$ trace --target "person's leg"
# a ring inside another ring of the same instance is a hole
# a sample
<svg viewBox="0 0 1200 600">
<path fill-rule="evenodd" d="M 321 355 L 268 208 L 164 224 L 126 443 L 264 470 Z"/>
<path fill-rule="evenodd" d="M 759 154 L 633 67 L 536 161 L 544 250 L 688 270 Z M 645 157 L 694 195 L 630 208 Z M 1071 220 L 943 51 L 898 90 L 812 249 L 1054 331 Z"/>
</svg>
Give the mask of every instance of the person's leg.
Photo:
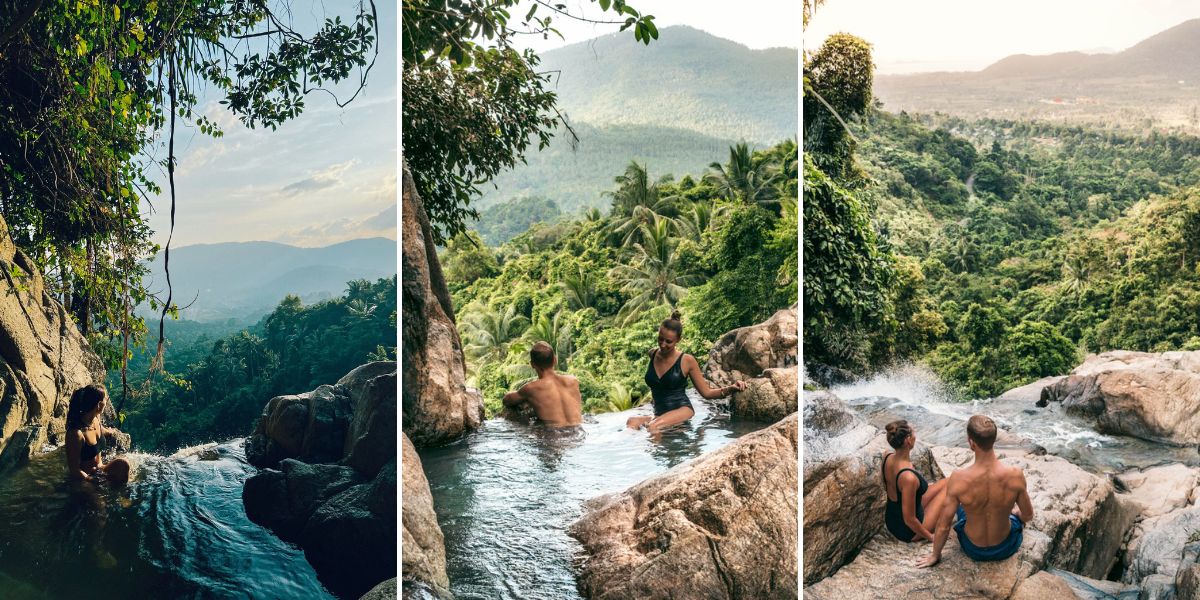
<svg viewBox="0 0 1200 600">
<path fill-rule="evenodd" d="M 686 421 L 696 414 L 694 410 L 691 406 L 684 406 L 679 408 L 672 410 L 654 418 L 649 424 L 648 429 L 652 432 L 656 432 L 673 425 Z"/>
<path fill-rule="evenodd" d="M 642 427 L 642 426 L 651 421 L 654 417 L 650 416 L 637 416 L 631 417 L 627 420 L 627 428 L 638 429 Z"/>
<path fill-rule="evenodd" d="M 932 532 L 937 524 L 943 507 L 945 494 L 945 478 L 930 487 L 922 497 L 922 504 L 925 510 L 922 522 L 924 526 Z"/>
<path fill-rule="evenodd" d="M 943 492 L 948 482 L 948 478 L 944 478 L 930 485 L 923 497 L 923 504 L 926 505 L 931 501 L 933 496 Z"/>
<path fill-rule="evenodd" d="M 102 467 L 105 472 L 106 478 L 110 483 L 118 485 L 123 485 L 128 482 L 130 471 L 130 465 L 124 458 L 116 458 L 106 464 Z"/>
</svg>

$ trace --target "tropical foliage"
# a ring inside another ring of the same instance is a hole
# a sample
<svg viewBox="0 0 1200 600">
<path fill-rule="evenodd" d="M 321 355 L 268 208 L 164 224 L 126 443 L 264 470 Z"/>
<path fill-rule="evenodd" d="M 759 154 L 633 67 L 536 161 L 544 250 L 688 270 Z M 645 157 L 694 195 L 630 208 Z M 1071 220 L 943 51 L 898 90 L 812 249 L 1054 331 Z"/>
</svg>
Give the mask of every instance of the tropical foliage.
<svg viewBox="0 0 1200 600">
<path fill-rule="evenodd" d="M 713 341 L 728 330 L 760 321 L 797 301 L 797 258 L 796 144 L 789 141 L 742 158 L 739 148 L 731 148 L 731 160 L 749 159 L 740 165 L 720 164 L 697 177 L 678 178 L 650 172 L 646 166 L 632 161 L 605 195 L 611 201 L 611 212 L 548 224 L 538 224 L 497 248 L 486 247 L 486 257 L 462 245 L 448 246 L 443 258 L 447 264 L 498 262 L 497 275 L 472 279 L 448 277 L 472 382 L 482 391 L 489 414 L 498 411 L 502 395 L 533 374 L 527 367 L 529 346 L 544 340 L 555 348 L 560 368 L 579 377 L 587 411 L 623 410 L 644 401 L 648 391 L 642 379 L 659 324 L 675 308 L 682 310 L 685 332 L 681 347 L 703 358 Z M 747 194 L 735 183 L 732 195 L 722 179 L 746 166 L 771 187 Z"/>
</svg>

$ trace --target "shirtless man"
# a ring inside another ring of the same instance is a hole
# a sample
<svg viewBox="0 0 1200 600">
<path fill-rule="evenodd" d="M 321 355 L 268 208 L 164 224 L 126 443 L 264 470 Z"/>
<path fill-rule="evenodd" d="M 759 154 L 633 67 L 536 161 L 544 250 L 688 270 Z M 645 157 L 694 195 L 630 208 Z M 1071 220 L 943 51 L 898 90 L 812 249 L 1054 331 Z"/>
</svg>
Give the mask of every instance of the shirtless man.
<svg viewBox="0 0 1200 600">
<path fill-rule="evenodd" d="M 535 412 L 538 418 L 549 427 L 566 427 L 578 425 L 582 422 L 581 408 L 582 404 L 578 381 L 574 376 L 555 373 L 556 359 L 553 349 L 547 342 L 538 341 L 530 351 L 530 363 L 539 378 L 526 384 L 517 390 L 506 394 L 503 398 L 503 404 L 507 407 L 514 407 L 523 402 L 528 402 Z"/>
<path fill-rule="evenodd" d="M 948 536 L 952 516 L 957 514 L 958 520 L 954 525 L 961 548 L 966 555 L 976 561 L 994 561 L 1003 560 L 1015 554 L 1021 546 L 1023 529 L 1033 516 L 1033 509 L 1021 468 L 1005 465 L 999 461 L 993 449 L 997 431 L 995 423 L 987 416 L 975 415 L 968 420 L 967 431 L 969 445 L 975 455 L 974 463 L 951 474 L 947 483 L 942 515 L 936 527 L 932 553 L 917 562 L 917 567 L 930 567 L 939 562 L 943 548 Z"/>
</svg>

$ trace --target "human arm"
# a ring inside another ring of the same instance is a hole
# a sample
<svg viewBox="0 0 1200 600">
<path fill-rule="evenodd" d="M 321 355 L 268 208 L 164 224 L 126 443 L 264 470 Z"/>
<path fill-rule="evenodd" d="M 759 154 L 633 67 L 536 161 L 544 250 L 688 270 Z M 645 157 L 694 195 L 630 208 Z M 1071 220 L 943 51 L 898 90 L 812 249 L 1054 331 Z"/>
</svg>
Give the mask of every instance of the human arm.
<svg viewBox="0 0 1200 600">
<path fill-rule="evenodd" d="M 682 360 L 685 373 L 691 378 L 693 384 L 700 395 L 706 399 L 716 399 L 726 396 L 732 390 L 740 391 L 745 389 L 745 383 L 740 381 L 735 382 L 733 385 L 722 387 L 711 387 L 703 375 L 701 371 L 697 360 L 689 354 L 685 354 Z"/>
<path fill-rule="evenodd" d="M 957 482 L 952 474 L 946 485 L 946 491 L 942 507 L 933 537 L 933 546 L 930 554 L 916 563 L 917 567 L 921 568 L 932 567 L 940 561 L 942 551 L 949 535 L 949 531 L 959 504 Z"/>
<path fill-rule="evenodd" d="M 933 540 L 934 536 L 916 516 L 916 497 L 919 486 L 919 479 L 910 471 L 905 471 L 900 476 L 898 482 L 902 499 L 902 514 L 904 522 L 916 535 L 913 539 L 914 541 L 921 538 Z"/>
<path fill-rule="evenodd" d="M 1027 524 L 1031 521 L 1033 514 L 1033 508 L 1031 500 L 1027 490 L 1026 481 L 1023 473 L 1019 469 L 1015 479 L 1019 484 L 1020 489 L 1017 498 L 1017 510 L 1013 512 L 1016 514 L 1023 524 Z"/>
<path fill-rule="evenodd" d="M 81 480 L 86 481 L 92 478 L 82 470 L 80 462 L 80 453 L 83 441 L 82 436 L 82 432 L 72 429 L 67 432 L 65 444 L 65 449 L 69 478 L 73 480 Z"/>
<path fill-rule="evenodd" d="M 514 391 L 506 393 L 502 399 L 504 406 L 509 407 L 514 407 L 527 400 L 524 390 L 524 386 Z"/>
</svg>

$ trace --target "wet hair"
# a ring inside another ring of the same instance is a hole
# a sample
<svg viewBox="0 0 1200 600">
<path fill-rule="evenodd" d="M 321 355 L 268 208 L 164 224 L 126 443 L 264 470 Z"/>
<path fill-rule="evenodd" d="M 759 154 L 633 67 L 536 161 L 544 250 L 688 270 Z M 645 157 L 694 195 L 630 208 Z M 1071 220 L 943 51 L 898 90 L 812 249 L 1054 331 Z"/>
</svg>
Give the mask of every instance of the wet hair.
<svg viewBox="0 0 1200 600">
<path fill-rule="evenodd" d="M 993 420 L 987 416 L 979 415 L 974 415 L 968 420 L 967 429 L 968 438 L 972 441 L 982 450 L 986 451 L 992 449 L 997 436 L 997 428 Z"/>
<path fill-rule="evenodd" d="M 532 365 L 536 368 L 541 369 L 545 369 L 553 366 L 555 358 L 554 351 L 552 347 L 546 342 L 540 341 L 533 345 L 530 351 L 530 360 Z"/>
<path fill-rule="evenodd" d="M 906 420 L 898 420 L 887 424 L 885 427 L 887 441 L 893 449 L 899 449 L 913 432 L 913 430 Z"/>
<path fill-rule="evenodd" d="M 660 327 L 666 329 L 675 333 L 677 340 L 682 338 L 682 332 L 681 313 L 677 310 L 674 309 L 670 317 L 661 323 Z"/>
<path fill-rule="evenodd" d="M 82 420 L 83 416 L 92 410 L 106 397 L 107 393 L 103 386 L 95 384 L 90 385 L 77 389 L 72 395 L 70 400 L 66 418 L 66 427 L 71 428 L 79 428 L 83 426 Z"/>
</svg>

